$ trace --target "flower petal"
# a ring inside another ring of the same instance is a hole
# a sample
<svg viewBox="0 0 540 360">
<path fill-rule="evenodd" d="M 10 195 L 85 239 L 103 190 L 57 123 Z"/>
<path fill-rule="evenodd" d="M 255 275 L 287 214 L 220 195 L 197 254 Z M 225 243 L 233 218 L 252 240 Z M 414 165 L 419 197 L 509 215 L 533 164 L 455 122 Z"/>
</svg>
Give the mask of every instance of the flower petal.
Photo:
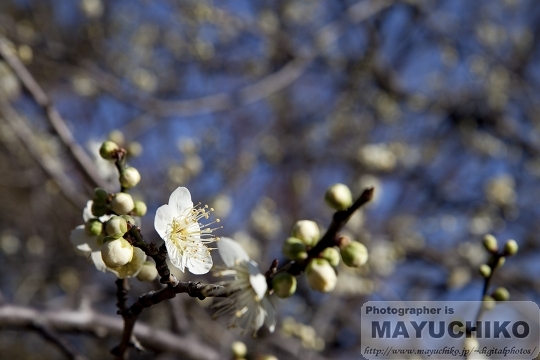
<svg viewBox="0 0 540 360">
<path fill-rule="evenodd" d="M 169 259 L 172 265 L 174 266 L 183 272 L 184 272 L 185 264 L 185 256 L 183 256 L 183 252 L 172 242 L 167 240 L 165 240 L 165 242 Z"/>
<path fill-rule="evenodd" d="M 95 251 L 99 249 L 99 245 L 97 242 L 97 237 L 95 236 L 88 235 L 85 230 L 85 225 L 80 225 L 73 229 L 70 235 L 70 241 L 75 247 L 81 255 L 87 256 L 90 252 Z"/>
<path fill-rule="evenodd" d="M 170 225 L 169 225 L 172 221 L 171 207 L 168 205 L 163 205 L 157 209 L 154 224 L 156 230 L 162 239 L 166 239 L 167 230 Z"/>
<path fill-rule="evenodd" d="M 275 328 L 276 321 L 275 310 L 274 306 L 268 298 L 264 298 L 262 302 L 262 305 L 266 312 L 267 316 L 265 320 L 265 324 L 269 329 L 270 332 L 274 332 Z"/>
<path fill-rule="evenodd" d="M 90 257 L 95 266 L 98 270 L 102 272 L 106 272 L 108 269 L 104 262 L 103 262 L 101 254 L 101 251 L 95 251 L 91 253 Z"/>
<path fill-rule="evenodd" d="M 213 263 L 212 256 L 211 258 L 210 252 L 205 246 L 201 246 L 196 256 L 190 257 L 187 261 L 187 267 L 192 274 L 205 274 L 209 272 L 212 267 Z"/>
<path fill-rule="evenodd" d="M 83 219 L 86 223 L 89 219 L 91 219 L 95 217 L 92 212 L 91 209 L 93 204 L 93 200 L 89 200 L 86 205 L 86 206 L 83 211 Z"/>
<path fill-rule="evenodd" d="M 243 248 L 236 242 L 230 238 L 222 237 L 217 243 L 217 247 L 220 255 L 227 267 L 233 267 L 237 261 L 249 261 L 249 257 Z"/>
<path fill-rule="evenodd" d="M 251 286 L 257 295 L 259 299 L 259 301 L 263 299 L 266 293 L 267 289 L 267 283 L 266 278 L 261 272 L 258 266 L 254 261 L 251 260 L 247 262 L 247 266 L 249 273 L 249 281 Z"/>
<path fill-rule="evenodd" d="M 169 206 L 171 206 L 172 214 L 174 218 L 179 215 L 184 214 L 187 209 L 193 208 L 193 204 L 190 193 L 188 189 L 184 187 L 178 187 L 171 195 L 169 199 Z"/>
</svg>

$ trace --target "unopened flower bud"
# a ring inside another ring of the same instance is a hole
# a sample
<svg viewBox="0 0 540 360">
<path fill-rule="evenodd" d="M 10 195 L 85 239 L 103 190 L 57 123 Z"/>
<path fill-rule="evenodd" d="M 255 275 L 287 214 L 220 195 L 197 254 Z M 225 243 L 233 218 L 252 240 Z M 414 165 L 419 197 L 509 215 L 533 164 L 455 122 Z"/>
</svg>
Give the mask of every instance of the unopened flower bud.
<svg viewBox="0 0 540 360">
<path fill-rule="evenodd" d="M 100 220 L 96 219 L 89 219 L 85 224 L 85 230 L 87 234 L 93 236 L 97 236 L 101 234 L 103 227 L 103 225 Z"/>
<path fill-rule="evenodd" d="M 135 201 L 134 206 L 133 213 L 134 211 L 135 216 L 141 217 L 145 215 L 147 211 L 147 205 L 142 201 Z"/>
<path fill-rule="evenodd" d="M 496 267 L 501 267 L 505 264 L 506 258 L 504 257 L 500 257 L 496 265 Z"/>
<path fill-rule="evenodd" d="M 503 287 L 499 287 L 495 289 L 491 295 L 496 301 L 507 301 L 510 297 L 510 295 L 507 289 Z"/>
<path fill-rule="evenodd" d="M 140 182 L 141 178 L 140 174 L 136 168 L 132 167 L 127 167 L 129 168 L 124 169 L 121 174 L 119 179 L 120 183 L 124 188 L 129 189 L 134 187 Z"/>
<path fill-rule="evenodd" d="M 486 235 L 485 235 L 483 239 L 483 244 L 486 250 L 492 253 L 496 253 L 498 250 L 498 246 L 496 238 L 492 235 L 490 234 Z"/>
<path fill-rule="evenodd" d="M 142 266 L 139 273 L 138 272 L 137 278 L 139 281 L 150 282 L 154 280 L 157 277 L 158 273 L 156 266 L 153 262 L 149 261 L 145 261 Z"/>
<path fill-rule="evenodd" d="M 275 275 L 272 280 L 272 284 L 275 294 L 280 298 L 287 298 L 295 293 L 297 287 L 297 283 L 296 278 L 292 275 L 286 272 L 282 272 Z"/>
<path fill-rule="evenodd" d="M 122 266 L 130 262 L 133 257 L 133 247 L 127 240 L 123 238 L 119 238 L 114 240 L 105 242 L 101 248 L 101 252 L 102 258 L 106 266 L 112 268 Z"/>
<path fill-rule="evenodd" d="M 288 259 L 293 260 L 302 260 L 307 258 L 306 246 L 303 241 L 294 237 L 288 237 L 285 241 L 282 247 L 282 252 L 284 256 Z"/>
<path fill-rule="evenodd" d="M 491 271 L 492 273 L 491 267 L 486 264 L 481 264 L 479 268 L 479 272 L 482 277 L 487 278 L 490 276 L 491 276 Z"/>
<path fill-rule="evenodd" d="M 119 216 L 112 216 L 106 223 L 106 229 L 107 235 L 112 237 L 115 238 L 119 238 L 123 236 L 127 231 L 127 223 L 125 219 L 123 217 Z"/>
<path fill-rule="evenodd" d="M 488 311 L 493 309 L 495 307 L 496 303 L 495 299 L 491 296 L 487 295 L 483 297 L 483 300 L 482 305 L 483 309 L 488 310 Z"/>
<path fill-rule="evenodd" d="M 364 245 L 359 242 L 352 240 L 350 244 L 341 249 L 341 256 L 343 261 L 347 266 L 352 267 L 359 267 L 363 265 L 367 262 L 368 258 L 368 250 Z"/>
<path fill-rule="evenodd" d="M 107 206 L 103 204 L 99 204 L 94 202 L 91 207 L 91 211 L 94 216 L 98 217 L 102 216 L 106 214 L 108 210 Z"/>
<path fill-rule="evenodd" d="M 108 193 L 104 189 L 97 187 L 94 191 L 92 199 L 94 204 L 105 205 L 108 197 Z"/>
<path fill-rule="evenodd" d="M 318 258 L 311 260 L 306 268 L 305 272 L 308 283 L 311 289 L 322 292 L 328 292 L 332 291 L 335 287 L 337 282 L 337 276 L 334 268 L 330 265 L 328 261 L 324 259 Z"/>
<path fill-rule="evenodd" d="M 118 144 L 124 144 L 125 140 L 125 138 L 123 132 L 117 129 L 113 129 L 108 135 L 108 140 L 112 141 Z"/>
<path fill-rule="evenodd" d="M 112 210 L 119 215 L 126 214 L 133 210 L 134 206 L 134 202 L 130 194 L 121 192 L 114 195 L 110 205 Z"/>
<path fill-rule="evenodd" d="M 507 256 L 511 256 L 515 255 L 518 251 L 518 245 L 516 241 L 514 240 L 508 240 L 505 245 L 503 252 L 504 255 Z"/>
<path fill-rule="evenodd" d="M 346 209 L 351 206 L 353 201 L 352 196 L 350 189 L 346 185 L 342 184 L 335 184 L 328 188 L 325 194 L 325 200 L 328 205 L 332 208 L 336 210 L 342 210 Z"/>
<path fill-rule="evenodd" d="M 318 226 L 314 221 L 308 220 L 298 220 L 293 226 L 291 232 L 291 236 L 299 239 L 303 241 L 306 246 L 314 246 L 318 241 L 320 237 L 320 232 Z"/>
<path fill-rule="evenodd" d="M 329 248 L 325 248 L 320 254 L 320 257 L 326 259 L 333 267 L 337 267 L 339 265 L 340 259 L 340 254 L 338 250 L 336 248 L 332 247 L 327 247 Z"/>
<path fill-rule="evenodd" d="M 244 358 L 247 354 L 247 347 L 243 342 L 239 341 L 234 341 L 231 345 L 231 351 L 232 349 L 233 357 L 236 359 L 240 359 Z"/>
<path fill-rule="evenodd" d="M 99 150 L 100 155 L 103 159 L 109 160 L 113 159 L 119 149 L 119 147 L 115 142 L 111 141 L 104 141 Z"/>
<path fill-rule="evenodd" d="M 126 151 L 127 149 L 128 156 L 133 157 L 137 157 L 141 155 L 143 151 L 143 149 L 142 145 L 138 142 L 130 142 L 127 146 Z"/>
</svg>

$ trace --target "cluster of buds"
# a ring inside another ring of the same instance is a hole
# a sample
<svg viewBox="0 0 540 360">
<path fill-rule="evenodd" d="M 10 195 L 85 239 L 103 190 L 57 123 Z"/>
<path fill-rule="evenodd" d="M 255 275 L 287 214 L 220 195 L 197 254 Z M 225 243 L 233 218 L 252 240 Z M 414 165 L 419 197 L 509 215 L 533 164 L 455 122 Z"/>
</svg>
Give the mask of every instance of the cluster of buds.
<svg viewBox="0 0 540 360">
<path fill-rule="evenodd" d="M 305 271 L 307 282 L 311 289 L 321 292 L 330 292 L 335 288 L 337 281 L 337 274 L 336 269 L 342 260 L 346 266 L 357 268 L 367 263 L 368 257 L 368 252 L 365 246 L 359 242 L 351 240 L 344 236 L 337 238 L 334 244 L 323 248 L 318 254 L 311 254 L 313 249 L 319 242 L 321 238 L 320 228 L 313 220 L 299 220 L 293 225 L 290 236 L 285 241 L 282 247 L 282 253 L 289 260 L 296 262 L 306 262 Z M 341 184 L 335 184 L 330 187 L 324 196 L 327 204 L 337 211 L 345 210 L 352 205 L 352 196 L 348 186 Z M 290 274 L 283 272 L 275 275 L 272 280 L 273 289 L 277 296 L 283 298 L 291 296 L 296 290 L 296 278 Z"/>
<path fill-rule="evenodd" d="M 75 228 L 70 237 L 72 242 L 82 254 L 90 257 L 94 264 L 99 270 L 113 272 L 120 278 L 137 276 L 141 280 L 151 281 L 158 275 L 154 264 L 146 261 L 146 254 L 140 249 L 134 246 L 126 235 L 131 226 L 137 224 L 138 218 L 144 216 L 147 210 L 146 204 L 141 201 L 134 201 L 131 195 L 126 192 L 140 182 L 141 176 L 136 168 L 125 166 L 125 160 L 126 150 L 122 148 L 112 141 L 108 140 L 101 145 L 99 152 L 104 159 L 114 161 L 119 172 L 119 181 L 122 188 L 120 192 L 111 194 L 101 188 L 96 188 L 83 214 L 84 224 L 84 234 L 81 234 L 80 227 Z"/>
<path fill-rule="evenodd" d="M 504 265 L 506 257 L 513 256 L 518 252 L 518 245 L 516 241 L 511 239 L 506 242 L 502 250 L 499 250 L 497 239 L 492 235 L 489 234 L 483 237 L 483 245 L 490 256 L 486 264 L 479 265 L 479 274 L 488 281 L 492 276 L 494 271 L 498 268 Z M 489 295 L 485 295 L 483 298 L 483 307 L 487 310 L 492 309 L 495 305 L 496 301 L 507 301 L 510 297 L 509 291 L 503 287 L 498 287 Z"/>
</svg>

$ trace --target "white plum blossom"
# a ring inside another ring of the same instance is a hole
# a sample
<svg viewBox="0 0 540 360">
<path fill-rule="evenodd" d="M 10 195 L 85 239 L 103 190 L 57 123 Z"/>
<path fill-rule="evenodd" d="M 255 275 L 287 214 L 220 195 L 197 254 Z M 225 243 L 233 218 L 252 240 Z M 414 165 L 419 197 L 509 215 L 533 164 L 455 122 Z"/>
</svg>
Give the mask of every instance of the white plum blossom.
<svg viewBox="0 0 540 360">
<path fill-rule="evenodd" d="M 225 299 L 213 305 L 219 308 L 214 317 L 217 317 L 225 313 L 232 313 L 233 317 L 229 322 L 229 327 L 238 327 L 243 328 L 244 332 L 251 331 L 255 337 L 255 333 L 265 324 L 272 333 L 275 327 L 275 310 L 272 304 L 266 296 L 267 288 L 266 278 L 259 269 L 257 263 L 249 259 L 248 255 L 240 245 L 230 238 L 221 238 L 218 244 L 218 251 L 227 268 L 216 273 L 215 276 L 233 276 L 233 279 L 224 281 L 221 284 L 225 287 L 213 295 L 228 294 Z"/>
<path fill-rule="evenodd" d="M 182 271 L 187 267 L 190 272 L 194 274 L 203 274 L 208 273 L 211 268 L 213 263 L 209 248 L 206 245 L 217 240 L 216 236 L 212 235 L 214 229 L 208 228 L 212 223 L 201 225 L 198 221 L 203 218 L 208 219 L 210 211 L 213 211 L 207 207 L 194 207 L 192 202 L 190 193 L 186 187 L 179 187 L 171 194 L 168 204 L 162 206 L 157 209 L 154 225 L 156 230 L 165 243 L 170 261 L 176 267 Z M 218 218 L 215 222 L 219 222 Z"/>
</svg>

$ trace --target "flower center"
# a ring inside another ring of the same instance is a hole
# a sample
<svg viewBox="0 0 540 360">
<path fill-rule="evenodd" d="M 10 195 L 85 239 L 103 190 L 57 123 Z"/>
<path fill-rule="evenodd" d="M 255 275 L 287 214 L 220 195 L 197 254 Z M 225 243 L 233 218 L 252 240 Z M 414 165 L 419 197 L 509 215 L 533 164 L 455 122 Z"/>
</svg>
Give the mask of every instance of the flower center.
<svg viewBox="0 0 540 360">
<path fill-rule="evenodd" d="M 199 220 L 203 218 L 208 219 L 211 211 L 213 211 L 213 208 L 208 209 L 207 205 L 203 207 L 196 207 L 188 209 L 183 213 L 173 219 L 169 226 L 167 233 L 168 238 L 183 252 L 188 248 L 198 247 L 202 244 L 208 244 L 219 239 L 211 233 L 218 228 L 210 228 L 209 226 L 215 223 L 220 223 L 219 219 L 216 220 L 207 224 L 200 224 Z"/>
</svg>

